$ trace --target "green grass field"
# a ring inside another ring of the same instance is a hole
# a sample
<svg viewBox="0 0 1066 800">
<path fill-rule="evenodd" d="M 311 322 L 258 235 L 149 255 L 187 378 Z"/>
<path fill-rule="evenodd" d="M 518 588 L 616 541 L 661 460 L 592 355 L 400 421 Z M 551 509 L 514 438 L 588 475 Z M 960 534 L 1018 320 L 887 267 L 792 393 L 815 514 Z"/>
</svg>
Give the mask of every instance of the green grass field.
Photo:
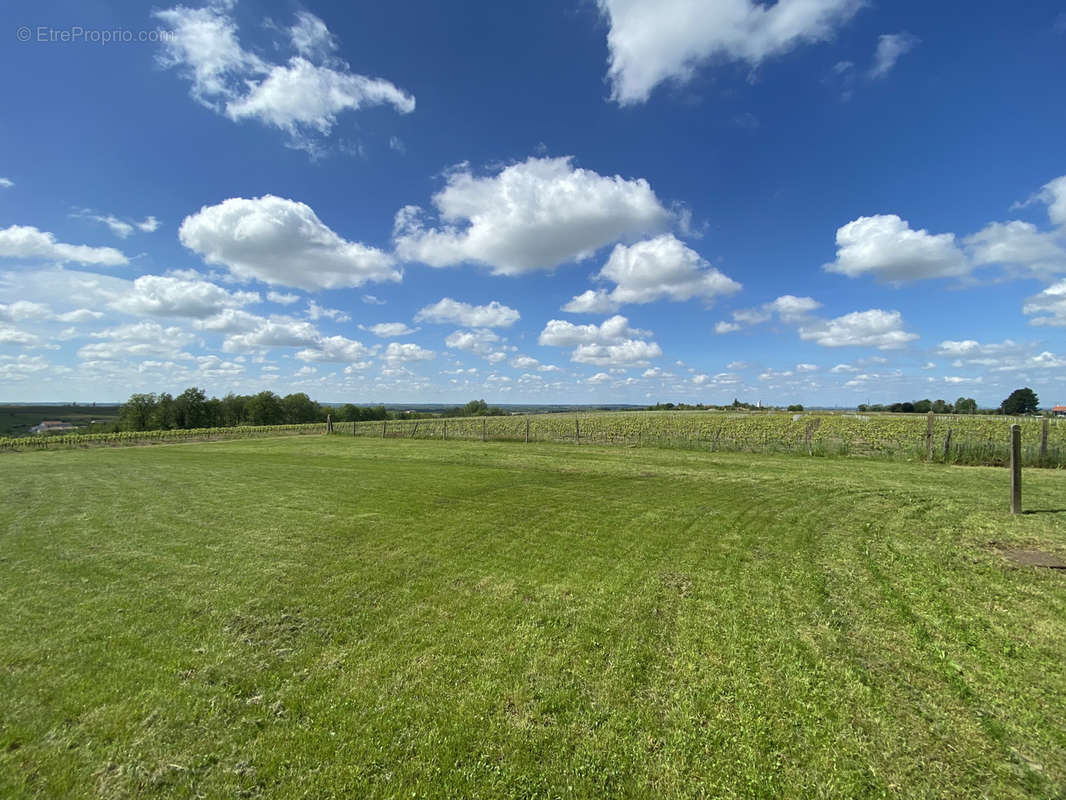
<svg viewBox="0 0 1066 800">
<path fill-rule="evenodd" d="M 1066 572 L 1015 565 L 1002 552 L 1009 548 L 1037 549 L 1066 558 L 1066 481 L 1058 471 L 1026 471 L 1025 516 L 1008 515 L 1007 470 L 825 458 L 533 444 L 358 439 L 338 435 L 0 456 L 0 797 L 766 797 L 1065 797 L 1066 776 Z"/>
</svg>

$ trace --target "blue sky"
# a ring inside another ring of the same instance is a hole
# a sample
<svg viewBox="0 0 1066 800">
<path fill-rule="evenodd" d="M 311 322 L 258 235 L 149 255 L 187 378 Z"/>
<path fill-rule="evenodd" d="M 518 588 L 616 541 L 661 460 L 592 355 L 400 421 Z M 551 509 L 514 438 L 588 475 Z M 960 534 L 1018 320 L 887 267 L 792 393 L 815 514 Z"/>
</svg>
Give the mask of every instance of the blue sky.
<svg viewBox="0 0 1066 800">
<path fill-rule="evenodd" d="M 0 132 L 0 401 L 123 400 L 132 393 L 202 387 L 210 394 L 303 391 L 322 401 L 556 403 L 751 402 L 834 405 L 967 396 L 995 406 L 1015 387 L 1032 386 L 1045 406 L 1066 403 L 1066 20 L 1061 3 L 875 3 L 852 0 L 657 0 L 577 0 L 524 4 L 215 2 L 148 6 L 131 2 L 15 2 L 9 9 L 0 67 L 7 76 Z"/>
</svg>

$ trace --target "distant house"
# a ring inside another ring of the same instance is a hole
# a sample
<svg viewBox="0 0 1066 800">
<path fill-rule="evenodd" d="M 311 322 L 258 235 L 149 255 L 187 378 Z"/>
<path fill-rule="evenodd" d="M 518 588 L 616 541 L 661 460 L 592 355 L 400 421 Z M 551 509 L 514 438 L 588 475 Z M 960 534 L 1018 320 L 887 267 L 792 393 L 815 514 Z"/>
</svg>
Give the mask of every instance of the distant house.
<svg viewBox="0 0 1066 800">
<path fill-rule="evenodd" d="M 1066 406 L 1056 406 L 1051 410 L 1054 416 L 1066 417 Z"/>
<path fill-rule="evenodd" d="M 30 433 L 38 434 L 42 434 L 58 432 L 67 432 L 76 430 L 76 427 L 71 423 L 60 421 L 43 421 L 39 424 L 29 429 Z"/>
</svg>

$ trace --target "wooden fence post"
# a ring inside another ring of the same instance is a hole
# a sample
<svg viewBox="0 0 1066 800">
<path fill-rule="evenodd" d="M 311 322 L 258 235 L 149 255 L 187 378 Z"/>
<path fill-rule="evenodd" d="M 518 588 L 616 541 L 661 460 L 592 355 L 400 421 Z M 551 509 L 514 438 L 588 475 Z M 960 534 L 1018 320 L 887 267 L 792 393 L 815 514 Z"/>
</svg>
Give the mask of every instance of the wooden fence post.
<svg viewBox="0 0 1066 800">
<path fill-rule="evenodd" d="M 931 462 L 933 458 L 933 440 L 934 418 L 934 414 L 931 410 L 927 415 L 926 442 L 926 453 L 927 461 Z"/>
<path fill-rule="evenodd" d="M 575 419 L 575 443 L 579 445 L 580 443 L 580 435 L 579 420 Z"/>
<path fill-rule="evenodd" d="M 333 434 L 333 423 L 332 419 L 331 414 L 327 414 L 326 426 L 326 430 L 327 434 Z"/>
<path fill-rule="evenodd" d="M 383 439 L 386 438 L 387 421 L 383 421 L 382 428 L 382 432 L 381 436 Z"/>
<path fill-rule="evenodd" d="M 444 420 L 443 425 L 443 440 L 447 441 L 447 420 Z"/>
<path fill-rule="evenodd" d="M 944 449 L 943 454 L 945 463 L 947 462 L 949 454 L 952 434 L 952 429 L 949 427 L 947 430 L 946 437 L 944 443 Z"/>
<path fill-rule="evenodd" d="M 525 422 L 525 443 L 529 443 L 530 425 L 530 420 L 527 415 Z"/>
<path fill-rule="evenodd" d="M 1011 427 L 1011 455 L 1010 459 L 1011 471 L 1011 514 L 1022 514 L 1021 464 L 1021 426 L 1014 423 Z"/>
<path fill-rule="evenodd" d="M 486 421 L 484 417 L 482 420 L 482 428 L 481 441 L 484 442 L 486 441 Z"/>
<path fill-rule="evenodd" d="M 1040 450 L 1040 456 L 1042 460 L 1047 457 L 1048 445 L 1049 424 L 1049 420 L 1046 416 L 1042 421 L 1042 428 Z"/>
</svg>

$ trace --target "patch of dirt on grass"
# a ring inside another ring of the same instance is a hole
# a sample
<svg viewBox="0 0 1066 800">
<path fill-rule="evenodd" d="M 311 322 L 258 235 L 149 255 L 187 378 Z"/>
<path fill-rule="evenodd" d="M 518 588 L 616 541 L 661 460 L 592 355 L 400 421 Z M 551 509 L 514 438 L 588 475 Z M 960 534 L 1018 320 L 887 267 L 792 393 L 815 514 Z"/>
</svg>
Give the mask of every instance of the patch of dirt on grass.
<svg viewBox="0 0 1066 800">
<path fill-rule="evenodd" d="M 1059 570 L 1066 570 L 1066 562 L 1054 555 L 1044 551 L 1033 549 L 1007 548 L 999 548 L 999 554 L 1019 565 Z"/>
</svg>

